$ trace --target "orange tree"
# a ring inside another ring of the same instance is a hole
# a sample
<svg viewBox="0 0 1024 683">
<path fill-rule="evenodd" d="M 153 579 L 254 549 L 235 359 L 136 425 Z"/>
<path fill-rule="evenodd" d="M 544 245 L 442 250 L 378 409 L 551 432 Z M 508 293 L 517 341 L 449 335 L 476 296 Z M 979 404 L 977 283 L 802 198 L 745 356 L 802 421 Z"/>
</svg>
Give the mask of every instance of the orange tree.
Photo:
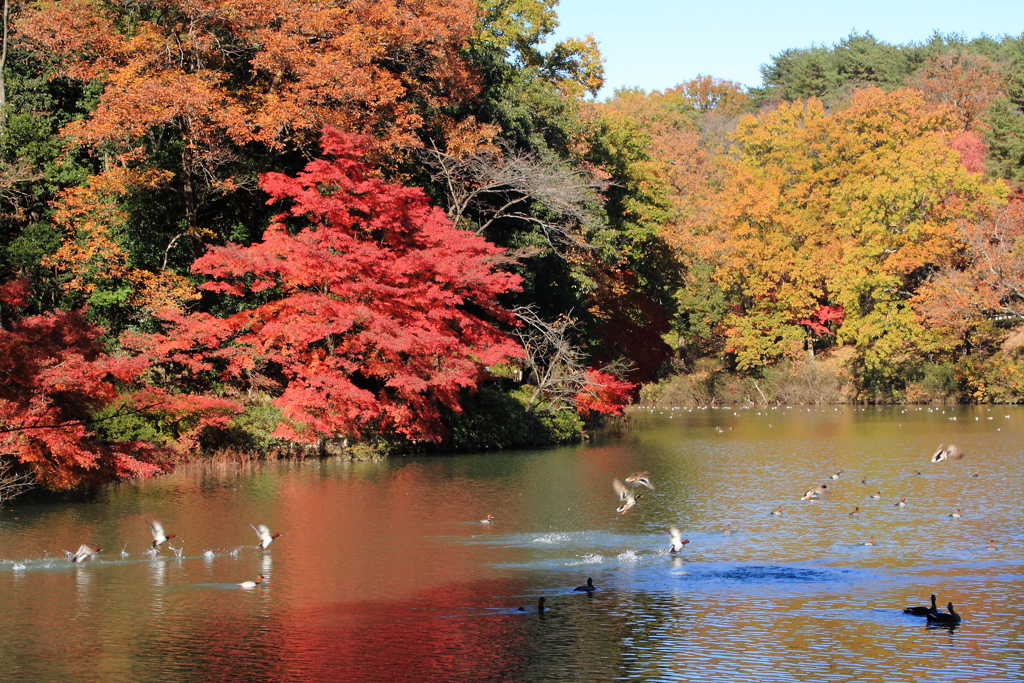
<svg viewBox="0 0 1024 683">
<path fill-rule="evenodd" d="M 475 0 L 356 0 L 344 3 L 309 0 L 113 0 L 41 0 L 26 7 L 17 24 L 19 43 L 49 69 L 54 77 L 88 85 L 98 96 L 88 112 L 61 130 L 66 147 L 94 154 L 102 177 L 60 197 L 55 205 L 65 231 L 65 245 L 50 261 L 70 281 L 84 282 L 85 261 L 100 265 L 98 257 L 115 246 L 122 250 L 124 272 L 173 270 L 184 274 L 207 242 L 250 241 L 270 214 L 254 199 L 260 172 L 298 170 L 314 152 L 320 129 L 326 124 L 375 136 L 386 151 L 417 144 L 424 127 L 472 138 L 478 131 L 470 114 L 451 121 L 446 108 L 473 96 L 479 87 L 464 53 L 478 22 Z M 103 302 L 137 307 L 128 317 L 144 318 L 152 302 L 138 276 L 115 290 L 94 279 L 85 294 L 96 303 L 100 292 L 108 295 Z M 94 307 L 93 313 L 115 332 L 127 323 Z M 95 222 L 102 213 L 117 219 L 103 226 Z M 175 280 L 166 275 L 149 280 Z"/>
<path fill-rule="evenodd" d="M 949 141 L 961 124 L 947 110 L 929 107 L 917 91 L 868 89 L 855 94 L 848 108 L 829 116 L 817 99 L 781 104 L 774 112 L 743 118 L 734 137 L 739 151 L 724 185 L 715 225 L 720 231 L 715 278 L 727 292 L 731 308 L 723 323 L 740 369 L 749 369 L 801 351 L 809 335 L 807 322 L 823 310 L 841 310 L 844 318 L 836 331 L 840 341 L 854 345 L 866 372 L 888 375 L 916 349 L 926 349 L 937 341 L 908 303 L 927 274 L 967 248 L 956 223 L 989 210 L 1006 195 L 1003 186 L 964 169 Z"/>
</svg>

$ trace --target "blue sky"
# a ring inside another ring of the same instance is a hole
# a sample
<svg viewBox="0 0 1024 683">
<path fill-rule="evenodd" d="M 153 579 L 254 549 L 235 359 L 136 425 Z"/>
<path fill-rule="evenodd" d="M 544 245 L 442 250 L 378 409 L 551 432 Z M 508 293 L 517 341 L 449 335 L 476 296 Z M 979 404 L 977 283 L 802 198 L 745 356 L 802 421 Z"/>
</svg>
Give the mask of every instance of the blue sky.
<svg viewBox="0 0 1024 683">
<path fill-rule="evenodd" d="M 647 90 L 664 89 L 703 73 L 757 87 L 761 82 L 759 66 L 786 48 L 799 48 L 819 44 L 832 45 L 853 32 L 871 32 L 876 38 L 890 43 L 923 42 L 935 30 L 975 37 L 983 34 L 1020 36 L 1024 31 L 1024 0 L 886 0 L 856 0 L 825 2 L 806 0 L 718 0 L 632 0 L 562 0 L 557 8 L 560 24 L 556 37 L 595 35 L 604 54 L 607 84 L 602 96 L 610 96 L 615 87 L 639 86 Z"/>
</svg>

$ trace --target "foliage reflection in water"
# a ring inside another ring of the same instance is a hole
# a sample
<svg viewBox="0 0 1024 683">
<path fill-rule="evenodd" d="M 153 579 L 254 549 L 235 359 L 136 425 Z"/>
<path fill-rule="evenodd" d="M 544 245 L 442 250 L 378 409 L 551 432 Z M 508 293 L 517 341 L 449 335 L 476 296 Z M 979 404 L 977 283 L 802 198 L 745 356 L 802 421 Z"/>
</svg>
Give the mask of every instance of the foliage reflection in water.
<svg viewBox="0 0 1024 683">
<path fill-rule="evenodd" d="M 1024 595 L 1021 491 L 1024 409 L 986 408 L 830 408 L 637 411 L 637 428 L 619 439 L 551 451 L 357 463 L 328 460 L 252 466 L 189 468 L 169 477 L 110 489 L 92 504 L 24 505 L 0 515 L 0 589 L 5 597 L 5 627 L 0 633 L 0 678 L 6 681 L 69 680 L 89 681 L 712 680 L 927 680 L 1019 681 L 1024 677 Z M 929 628 L 923 618 L 901 614 L 905 605 L 925 604 L 933 591 L 965 618 L 959 628 Z M 610 482 L 639 470 L 649 470 L 656 486 L 623 516 Z M 146 553 L 151 539 L 145 519 L 158 519 L 178 535 L 158 554 Z M 953 441 L 968 454 L 963 461 L 928 462 L 939 443 Z M 85 542 L 105 548 L 95 559 L 74 566 L 62 555 Z M 257 548 L 250 523 L 286 532 L 266 551 Z M 833 494 L 823 502 L 799 501 L 807 487 L 828 482 Z M 669 555 L 669 526 L 678 526 L 690 543 L 677 555 Z M 592 594 L 572 591 L 590 575 L 598 589 Z M 259 574 L 267 579 L 252 591 L 236 585 Z M 547 611 L 519 612 L 545 595 Z"/>
</svg>

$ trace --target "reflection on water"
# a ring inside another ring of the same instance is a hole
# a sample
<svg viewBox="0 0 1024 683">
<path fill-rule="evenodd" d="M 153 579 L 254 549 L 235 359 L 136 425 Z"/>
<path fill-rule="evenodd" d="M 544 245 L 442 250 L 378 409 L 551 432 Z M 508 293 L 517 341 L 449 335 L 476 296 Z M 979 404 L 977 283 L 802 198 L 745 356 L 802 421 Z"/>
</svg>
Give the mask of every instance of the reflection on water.
<svg viewBox="0 0 1024 683">
<path fill-rule="evenodd" d="M 634 680 L 1021 681 L 1024 677 L 1022 491 L 1024 408 L 931 408 L 831 408 L 682 410 L 638 413 L 638 427 L 621 439 L 550 451 L 352 463 L 333 460 L 189 469 L 158 480 L 112 488 L 96 504 L 28 505 L 0 514 L 0 587 L 5 599 L 5 625 L 0 631 L 0 679 L 7 681 L 263 681 Z M 958 628 L 930 628 L 924 618 L 902 614 L 903 606 L 925 604 L 932 591 L 965 617 Z M 611 481 L 647 469 L 657 487 L 621 516 Z M 188 542 L 150 555 L 147 519 L 160 519 Z M 85 542 L 109 549 L 79 566 L 66 561 L 60 551 Z M 963 461 L 929 462 L 938 444 L 953 442 L 968 455 Z M 268 550 L 257 549 L 250 523 L 285 532 Z M 678 526 L 690 543 L 677 555 L 669 554 L 668 526 Z M 799 501 L 809 487 L 827 483 L 831 494 L 822 502 Z M 254 590 L 237 587 L 259 573 L 267 578 Z M 548 598 L 544 614 L 516 610 Z M 589 577 L 594 579 L 594 594 L 572 591 Z"/>
</svg>

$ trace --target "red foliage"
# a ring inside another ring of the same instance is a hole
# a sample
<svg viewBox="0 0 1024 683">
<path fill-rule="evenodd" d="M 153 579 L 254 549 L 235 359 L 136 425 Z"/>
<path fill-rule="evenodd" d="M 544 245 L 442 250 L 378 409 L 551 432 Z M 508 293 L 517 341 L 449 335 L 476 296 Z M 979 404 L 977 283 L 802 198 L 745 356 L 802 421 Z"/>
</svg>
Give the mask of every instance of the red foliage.
<svg viewBox="0 0 1024 683">
<path fill-rule="evenodd" d="M 576 396 L 576 403 L 577 411 L 586 418 L 592 413 L 622 415 L 624 406 L 629 404 L 636 385 L 632 383 L 621 380 L 606 372 L 591 369 L 586 372 L 588 382 L 585 390 Z"/>
<path fill-rule="evenodd" d="M 988 152 L 987 144 L 975 133 L 971 131 L 966 131 L 954 137 L 951 141 L 951 147 L 959 154 L 961 163 L 967 170 L 973 173 L 983 173 L 985 169 L 985 158 Z"/>
<path fill-rule="evenodd" d="M 797 323 L 808 327 L 816 334 L 821 335 L 831 335 L 835 333 L 826 325 L 830 322 L 841 323 L 845 319 L 845 314 L 842 306 L 834 306 L 822 305 L 812 315 L 814 319 L 801 319 Z"/>
<path fill-rule="evenodd" d="M 135 338 L 158 361 L 172 361 L 193 374 L 216 369 L 220 380 L 241 388 L 272 391 L 285 418 L 273 435 L 279 438 L 309 442 L 323 435 L 364 435 L 391 428 L 413 440 L 441 439 L 440 405 L 459 410 L 458 394 L 482 380 L 484 367 L 522 354 L 520 348 L 484 318 L 511 321 L 509 314 L 496 303 L 497 295 L 518 288 L 519 276 L 495 271 L 492 262 L 502 251 L 474 234 L 455 228 L 440 209 L 431 206 L 421 189 L 390 184 L 369 176 L 369 167 L 361 159 L 369 140 L 325 127 L 321 146 L 331 159 L 312 161 L 297 178 L 269 172 L 260 181 L 273 202 L 289 200 L 288 212 L 278 215 L 259 243 L 212 248 L 194 264 L 193 271 L 215 278 L 202 286 L 208 291 L 267 302 L 221 319 L 204 313 L 167 316 L 168 333 Z"/>
<path fill-rule="evenodd" d="M 30 467 L 37 481 L 51 489 L 66 489 L 82 483 L 98 483 L 117 477 L 150 476 L 161 469 L 154 462 L 154 449 L 143 443 L 98 444 L 87 426 L 92 412 L 118 400 L 115 382 L 131 382 L 144 370 L 146 363 L 141 358 L 111 357 L 103 352 L 98 342 L 99 330 L 89 324 L 76 312 L 60 312 L 28 317 L 14 323 L 9 330 L 0 330 L 0 453 Z"/>
<path fill-rule="evenodd" d="M 19 310 L 25 306 L 31 293 L 31 287 L 27 278 L 20 278 L 0 285 L 0 304 L 4 304 L 13 311 Z"/>
</svg>

